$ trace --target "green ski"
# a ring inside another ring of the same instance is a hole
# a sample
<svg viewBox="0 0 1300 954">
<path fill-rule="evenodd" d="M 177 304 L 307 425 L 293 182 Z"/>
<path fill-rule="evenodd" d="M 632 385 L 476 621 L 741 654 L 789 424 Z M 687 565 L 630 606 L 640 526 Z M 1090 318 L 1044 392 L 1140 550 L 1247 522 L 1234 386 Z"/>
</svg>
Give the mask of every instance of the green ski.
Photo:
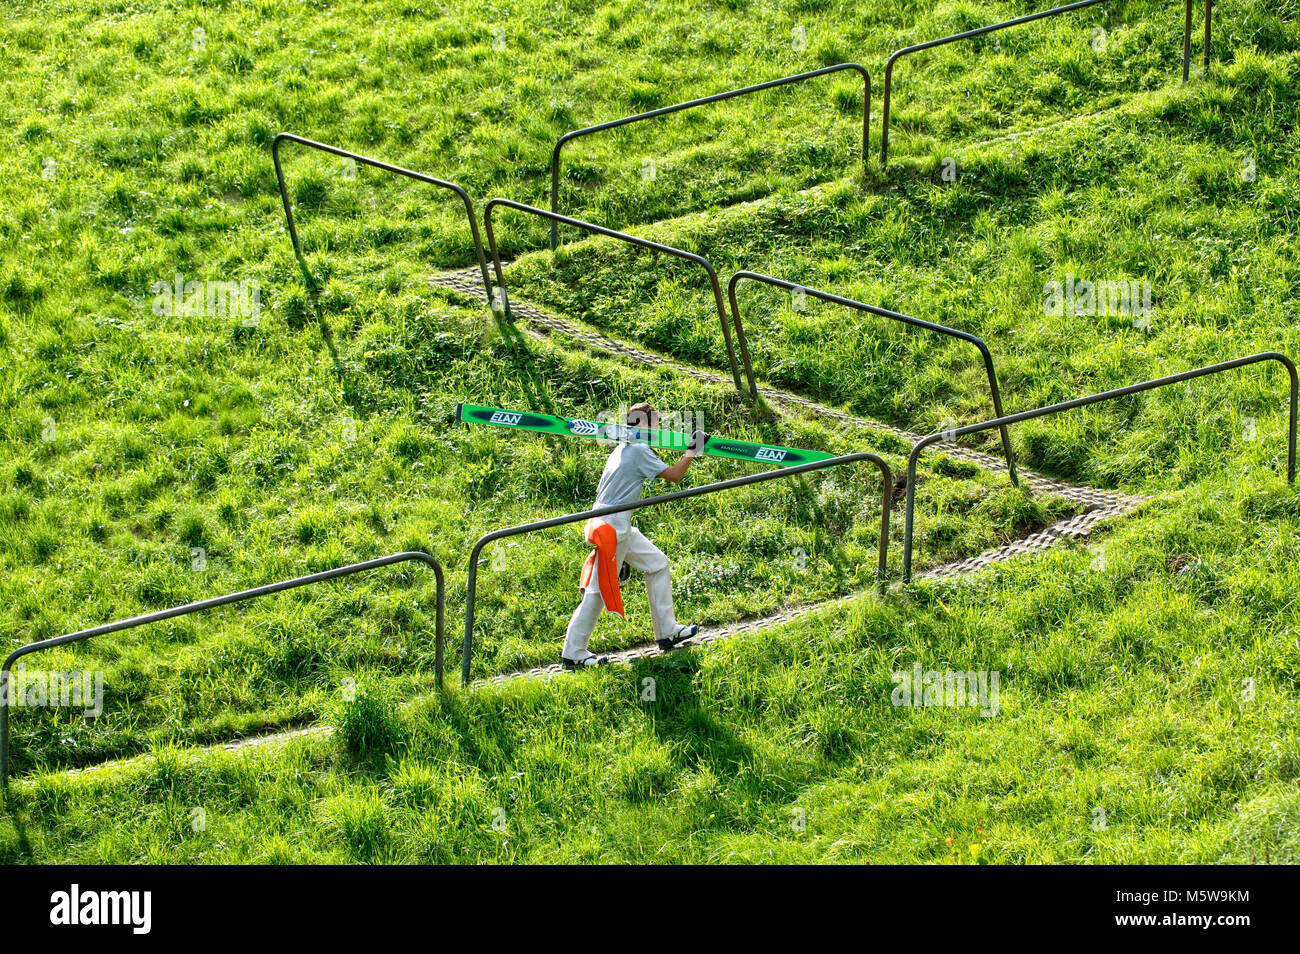
<svg viewBox="0 0 1300 954">
<path fill-rule="evenodd" d="M 637 429 L 615 423 L 563 418 L 542 414 L 466 404 L 459 404 L 455 415 L 459 421 L 569 436 L 589 437 L 613 441 L 642 441 L 655 448 L 681 451 L 688 448 L 692 435 L 678 431 Z M 830 459 L 834 454 L 728 439 L 706 434 L 702 453 L 709 455 L 783 466 L 789 466 Z"/>
</svg>

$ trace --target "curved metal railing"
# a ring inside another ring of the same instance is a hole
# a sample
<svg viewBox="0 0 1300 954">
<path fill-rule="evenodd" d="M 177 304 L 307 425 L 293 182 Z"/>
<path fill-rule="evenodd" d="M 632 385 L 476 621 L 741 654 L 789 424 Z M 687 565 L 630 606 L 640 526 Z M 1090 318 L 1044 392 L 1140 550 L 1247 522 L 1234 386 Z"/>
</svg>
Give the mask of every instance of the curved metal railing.
<svg viewBox="0 0 1300 954">
<path fill-rule="evenodd" d="M 881 142 L 881 166 L 887 165 L 891 106 L 892 77 L 895 63 L 904 56 L 962 40 L 968 39 L 1004 29 L 1093 6 L 1107 0 L 1080 0 L 1072 3 L 1012 19 L 906 47 L 893 52 L 886 63 L 884 78 Z M 1193 0 L 1185 0 L 1184 40 L 1183 51 L 1183 82 L 1189 79 L 1191 48 L 1192 9 Z M 1213 0 L 1205 0 L 1205 48 L 1204 52 L 1205 68 L 1209 67 L 1211 43 L 1211 14 Z"/>
<path fill-rule="evenodd" d="M 433 569 L 436 583 L 435 652 L 435 673 L 438 686 L 443 683 L 445 582 L 443 568 L 436 558 L 424 551 L 406 551 L 387 556 L 261 586 L 104 624 L 88 629 L 27 644 L 11 652 L 0 668 L 0 784 L 8 785 L 8 758 L 10 691 L 11 672 L 14 662 L 28 654 L 87 639 L 230 604 L 240 602 L 403 562 L 418 561 Z"/>
<path fill-rule="evenodd" d="M 980 351 L 988 378 L 995 415 L 1001 418 L 1003 411 L 998 381 L 991 352 L 981 338 L 970 333 L 819 290 L 755 272 L 742 270 L 733 275 L 728 286 L 728 295 L 735 328 L 744 349 L 747 367 L 750 362 L 735 290 L 740 280 L 749 280 L 796 292 L 802 292 L 818 299 L 900 322 L 971 343 Z M 1008 432 L 1003 426 L 1001 436 L 1010 478 L 1013 484 L 1020 485 Z"/>
<path fill-rule="evenodd" d="M 488 543 L 501 539 L 617 513 L 632 511 L 673 501 L 735 488 L 860 461 L 870 461 L 880 469 L 882 480 L 881 526 L 879 535 L 877 576 L 882 586 L 887 568 L 889 517 L 893 488 L 892 472 L 884 460 L 872 453 L 855 453 L 824 460 L 741 477 L 642 499 L 625 504 L 598 508 L 493 531 L 483 536 L 475 543 L 469 559 L 466 604 L 466 617 L 462 655 L 462 683 L 469 684 L 472 659 L 478 561 L 481 552 Z"/>
<path fill-rule="evenodd" d="M 357 162 L 378 169 L 451 191 L 459 197 L 465 207 L 488 301 L 491 302 L 492 289 L 477 221 L 471 198 L 465 189 L 458 184 L 337 147 L 282 131 L 273 139 L 272 156 L 289 232 L 296 256 L 305 273 L 310 276 L 305 264 L 280 157 L 280 148 L 283 142 L 291 142 Z"/>
<path fill-rule="evenodd" d="M 1187 371 L 979 423 L 959 427 L 954 430 L 927 436 L 914 445 L 908 460 L 904 536 L 903 581 L 911 581 L 914 503 L 916 483 L 916 469 L 920 454 L 929 446 L 959 436 L 1007 426 L 1020 422 L 1209 375 L 1264 361 L 1277 361 L 1287 369 L 1290 380 L 1287 475 L 1290 482 L 1294 483 L 1296 471 L 1297 407 L 1300 402 L 1300 386 L 1295 365 L 1289 357 L 1277 352 L 1263 352 Z"/>
<path fill-rule="evenodd" d="M 744 392 L 719 279 L 716 271 L 710 263 L 700 255 L 549 211 L 503 198 L 495 198 L 488 201 L 484 208 L 485 229 L 497 282 L 498 295 L 494 297 L 489 292 L 494 308 L 500 306 L 507 318 L 513 321 L 504 282 L 503 271 L 492 223 L 492 214 L 496 208 L 503 207 L 578 228 L 599 235 L 695 263 L 705 270 L 710 281 L 735 386 L 738 391 Z M 745 369 L 752 397 L 757 398 L 758 390 L 742 337 L 742 351 L 745 357 Z"/>
<path fill-rule="evenodd" d="M 745 95 L 850 69 L 860 73 L 864 82 L 864 102 L 862 144 L 863 164 L 865 170 L 869 147 L 871 88 L 870 76 L 865 67 L 856 63 L 841 63 L 834 65 L 700 98 L 567 132 L 558 139 L 553 150 L 551 165 L 551 188 L 550 203 L 552 212 L 559 214 L 560 159 L 563 147 L 572 140 L 610 129 Z M 553 251 L 558 247 L 558 222 L 552 220 L 550 243 Z"/>
</svg>

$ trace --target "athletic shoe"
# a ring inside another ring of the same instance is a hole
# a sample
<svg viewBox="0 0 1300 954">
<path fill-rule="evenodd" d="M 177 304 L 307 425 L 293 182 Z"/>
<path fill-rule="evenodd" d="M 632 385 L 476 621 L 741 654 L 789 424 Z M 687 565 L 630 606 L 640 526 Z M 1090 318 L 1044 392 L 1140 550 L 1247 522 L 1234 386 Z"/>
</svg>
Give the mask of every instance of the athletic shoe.
<svg viewBox="0 0 1300 954">
<path fill-rule="evenodd" d="M 605 656 L 591 655 L 581 660 L 577 661 L 562 657 L 560 661 L 564 670 L 569 671 L 576 671 L 590 667 L 608 665 L 609 659 Z"/>
<path fill-rule="evenodd" d="M 699 626 L 695 624 L 689 624 L 691 625 L 681 626 L 673 636 L 657 639 L 657 644 L 659 649 L 665 652 L 687 641 L 695 636 L 699 631 Z"/>
</svg>

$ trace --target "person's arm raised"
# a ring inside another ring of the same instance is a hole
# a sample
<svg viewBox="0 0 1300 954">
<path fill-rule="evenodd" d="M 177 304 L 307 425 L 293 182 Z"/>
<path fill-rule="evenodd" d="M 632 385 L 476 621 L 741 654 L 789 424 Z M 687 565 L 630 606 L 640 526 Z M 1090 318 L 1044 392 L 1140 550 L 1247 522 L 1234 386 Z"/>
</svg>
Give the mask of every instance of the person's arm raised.
<svg viewBox="0 0 1300 954">
<path fill-rule="evenodd" d="M 703 447 L 704 437 L 703 432 L 697 431 L 692 435 L 691 443 L 677 463 L 666 468 L 658 474 L 659 478 L 672 483 L 679 483 L 686 473 L 695 457 L 699 455 Z"/>
</svg>

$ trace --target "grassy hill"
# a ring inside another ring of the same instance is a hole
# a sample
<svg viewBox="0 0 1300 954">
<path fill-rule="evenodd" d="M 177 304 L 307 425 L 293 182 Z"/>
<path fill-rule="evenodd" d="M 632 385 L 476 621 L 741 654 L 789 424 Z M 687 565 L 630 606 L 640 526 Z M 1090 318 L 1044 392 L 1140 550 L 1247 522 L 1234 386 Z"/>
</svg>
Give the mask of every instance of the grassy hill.
<svg viewBox="0 0 1300 954">
<path fill-rule="evenodd" d="M 93 721 L 59 708 L 14 710 L 12 803 L 0 826 L 0 855 L 11 861 L 728 861 L 1300 861 L 1295 569 L 1300 500 L 1280 478 L 1285 417 L 1280 377 L 1254 369 L 1016 429 L 1017 453 L 1050 476 L 1162 497 L 1104 539 L 958 580 L 871 593 L 878 477 L 848 470 L 644 513 L 639 524 L 675 558 L 679 616 L 713 624 L 857 593 L 808 617 L 700 650 L 585 678 L 432 693 L 433 583 L 415 567 L 29 656 L 29 668 L 103 670 L 106 712 Z M 428 188 L 287 146 L 286 170 L 319 300 L 309 298 L 285 230 L 268 145 L 285 128 L 463 183 L 480 204 L 495 194 L 544 205 L 551 145 L 564 130 L 762 79 L 854 58 L 873 69 L 897 46 L 1026 12 L 1025 4 L 828 3 L 404 5 L 181 4 L 155 10 L 80 1 L 10 5 L 0 28 L 0 62 L 16 93 L 2 103 L 12 173 L 0 187 L 0 627 L 9 646 L 177 603 L 403 549 L 429 549 L 449 568 L 449 636 L 457 644 L 469 547 L 487 530 L 586 507 L 604 458 L 596 446 L 451 425 L 458 400 L 589 416 L 640 399 L 703 412 L 715 433 L 846 452 L 873 448 L 901 470 L 905 444 L 825 417 L 758 414 L 729 389 L 498 329 L 481 306 L 429 283 L 433 272 L 473 264 L 463 212 Z M 860 169 L 860 89 L 842 75 L 579 141 L 565 166 L 565 208 L 708 256 L 723 274 L 748 267 L 980 333 L 995 352 L 1009 412 L 1264 348 L 1300 353 L 1290 315 L 1297 291 L 1297 28 L 1292 4 L 1220 3 L 1211 75 L 1178 87 L 1181 12 L 1161 3 L 1121 3 L 924 55 L 899 68 L 890 171 Z M 964 347 L 750 288 L 740 301 L 760 378 L 826 403 L 921 432 L 990 415 L 986 381 Z M 715 372 L 726 362 L 707 291 L 686 268 L 591 240 L 546 253 L 543 225 L 504 215 L 499 230 L 512 295 Z M 572 528 L 488 550 L 482 571 L 476 673 L 505 672 L 555 660 L 585 547 Z M 972 555 L 1075 512 L 1065 500 L 1015 491 L 1000 477 L 940 454 L 926 456 L 918 529 L 925 567 Z M 1000 712 L 891 706 L 891 674 L 912 667 L 1001 673 Z M 1156 313 L 1141 327 L 1125 315 L 1044 315 L 1043 285 L 1068 277 L 1150 282 Z M 260 316 L 166 313 L 156 287 L 182 280 L 260 283 Z M 324 721 L 340 731 L 231 755 L 190 746 Z M 649 637 L 637 584 L 628 625 L 602 624 L 597 649 L 627 648 Z M 1080 114 L 1098 114 L 1015 142 L 987 140 Z M 711 459 L 692 483 L 750 471 Z M 61 770 L 143 753 L 151 757 L 69 776 Z"/>
<path fill-rule="evenodd" d="M 793 625 L 715 645 L 705 652 L 649 660 L 585 678 L 513 683 L 396 709 L 396 700 L 364 696 L 332 712 L 339 739 L 301 739 L 275 749 L 196 757 L 164 747 L 148 762 L 80 777 L 46 776 L 18 789 L 20 812 L 4 834 L 10 860 L 323 862 L 338 861 L 731 862 L 1295 862 L 1299 796 L 1295 567 L 1300 529 L 1293 492 L 1278 486 L 1245 495 L 1219 484 L 1189 494 L 1115 531 L 1099 552 L 1062 551 L 950 586 L 926 587 L 891 605 L 861 599 Z M 1000 669 L 1005 675 L 998 715 L 983 719 L 975 709 L 892 707 L 890 672 L 916 664 L 941 669 Z M 1191 548 L 1197 558 L 1172 568 L 1167 554 Z M 1259 687 L 1250 702 L 1241 693 L 1247 677 Z M 647 679 L 654 679 L 654 702 L 643 701 Z"/>
</svg>

